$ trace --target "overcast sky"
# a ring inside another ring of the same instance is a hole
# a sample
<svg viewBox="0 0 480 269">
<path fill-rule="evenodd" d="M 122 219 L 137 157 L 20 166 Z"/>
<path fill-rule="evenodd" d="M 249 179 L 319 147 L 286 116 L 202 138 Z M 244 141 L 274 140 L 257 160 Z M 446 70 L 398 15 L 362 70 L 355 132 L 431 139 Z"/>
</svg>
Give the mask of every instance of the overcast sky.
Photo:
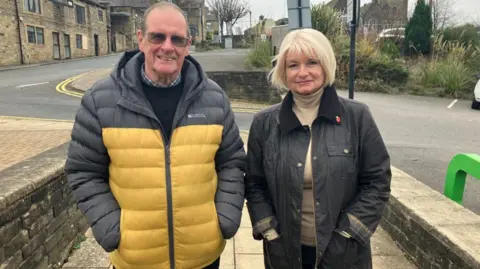
<svg viewBox="0 0 480 269">
<path fill-rule="evenodd" d="M 284 17 L 288 17 L 287 4 L 287 0 L 244 0 L 251 4 L 250 5 L 252 10 L 252 26 L 257 22 L 260 15 L 263 15 L 268 18 L 278 19 Z M 480 0 L 449 0 L 453 3 L 452 6 L 453 11 L 460 22 L 475 22 L 480 24 Z M 236 26 L 241 26 L 243 30 L 249 27 L 250 23 L 249 15 L 240 19 Z M 323 3 L 328 2 L 328 0 L 310 0 L 311 4 Z M 361 5 L 371 2 L 371 0 L 361 0 Z M 417 0 L 409 0 L 412 6 Z"/>
</svg>

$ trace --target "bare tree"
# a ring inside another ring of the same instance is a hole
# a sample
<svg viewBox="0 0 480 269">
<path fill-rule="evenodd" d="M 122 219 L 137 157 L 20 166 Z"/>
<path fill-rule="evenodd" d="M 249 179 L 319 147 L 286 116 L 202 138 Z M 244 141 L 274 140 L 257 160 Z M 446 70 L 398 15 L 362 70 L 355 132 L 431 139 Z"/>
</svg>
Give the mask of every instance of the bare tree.
<svg viewBox="0 0 480 269">
<path fill-rule="evenodd" d="M 452 0 L 431 0 L 432 10 L 433 31 L 444 29 L 452 20 L 454 16 L 454 13 L 452 7 Z"/>
<path fill-rule="evenodd" d="M 236 23 L 239 19 L 245 16 L 249 13 L 250 7 L 248 3 L 244 0 L 207 0 L 207 2 L 213 12 L 217 17 L 220 23 L 221 33 L 223 33 L 223 23 L 227 24 L 227 32 L 232 33 L 232 28 Z"/>
</svg>

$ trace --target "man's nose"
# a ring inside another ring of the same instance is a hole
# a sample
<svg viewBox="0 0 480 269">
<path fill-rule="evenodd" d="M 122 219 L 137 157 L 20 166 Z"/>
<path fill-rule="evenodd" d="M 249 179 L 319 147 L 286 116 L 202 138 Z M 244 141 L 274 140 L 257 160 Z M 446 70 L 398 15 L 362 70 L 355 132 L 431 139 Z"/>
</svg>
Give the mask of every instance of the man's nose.
<svg viewBox="0 0 480 269">
<path fill-rule="evenodd" d="M 170 37 L 167 37 L 163 43 L 161 47 L 163 50 L 170 51 L 174 49 L 174 46 L 172 42 Z"/>
</svg>

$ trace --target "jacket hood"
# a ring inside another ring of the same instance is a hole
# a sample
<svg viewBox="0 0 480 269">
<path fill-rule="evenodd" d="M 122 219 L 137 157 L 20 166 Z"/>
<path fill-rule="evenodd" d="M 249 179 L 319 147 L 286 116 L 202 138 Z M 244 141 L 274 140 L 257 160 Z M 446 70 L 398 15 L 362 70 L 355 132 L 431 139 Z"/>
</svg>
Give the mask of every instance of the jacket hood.
<svg viewBox="0 0 480 269">
<path fill-rule="evenodd" d="M 123 91 L 132 91 L 143 96 L 141 72 L 141 67 L 145 60 L 144 53 L 138 50 L 130 51 L 124 53 L 118 63 L 112 71 L 110 75 L 115 81 L 121 85 Z M 196 95 L 204 88 L 208 80 L 207 76 L 198 62 L 192 56 L 188 55 L 185 58 L 182 68 L 182 78 L 184 81 L 184 94 L 187 99 Z M 124 92 L 124 96 L 129 94 Z"/>
</svg>

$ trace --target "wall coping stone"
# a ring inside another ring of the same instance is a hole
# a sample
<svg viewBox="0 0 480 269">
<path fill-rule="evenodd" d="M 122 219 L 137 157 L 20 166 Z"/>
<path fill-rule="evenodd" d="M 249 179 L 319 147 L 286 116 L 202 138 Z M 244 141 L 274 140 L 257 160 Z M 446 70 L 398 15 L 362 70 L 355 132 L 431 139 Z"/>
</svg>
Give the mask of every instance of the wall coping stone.
<svg viewBox="0 0 480 269">
<path fill-rule="evenodd" d="M 26 197 L 34 191 L 40 188 L 59 176 L 63 173 L 69 141 L 67 142 L 27 159 L 1 171 L 0 172 L 0 180 L 1 184 L 0 193 L 0 211 L 8 207 L 21 199 Z"/>
<path fill-rule="evenodd" d="M 413 259 L 419 268 L 480 268 L 480 216 L 453 201 L 397 168 L 392 167 L 391 197 L 381 224 L 392 236 L 406 253 Z"/>
</svg>

